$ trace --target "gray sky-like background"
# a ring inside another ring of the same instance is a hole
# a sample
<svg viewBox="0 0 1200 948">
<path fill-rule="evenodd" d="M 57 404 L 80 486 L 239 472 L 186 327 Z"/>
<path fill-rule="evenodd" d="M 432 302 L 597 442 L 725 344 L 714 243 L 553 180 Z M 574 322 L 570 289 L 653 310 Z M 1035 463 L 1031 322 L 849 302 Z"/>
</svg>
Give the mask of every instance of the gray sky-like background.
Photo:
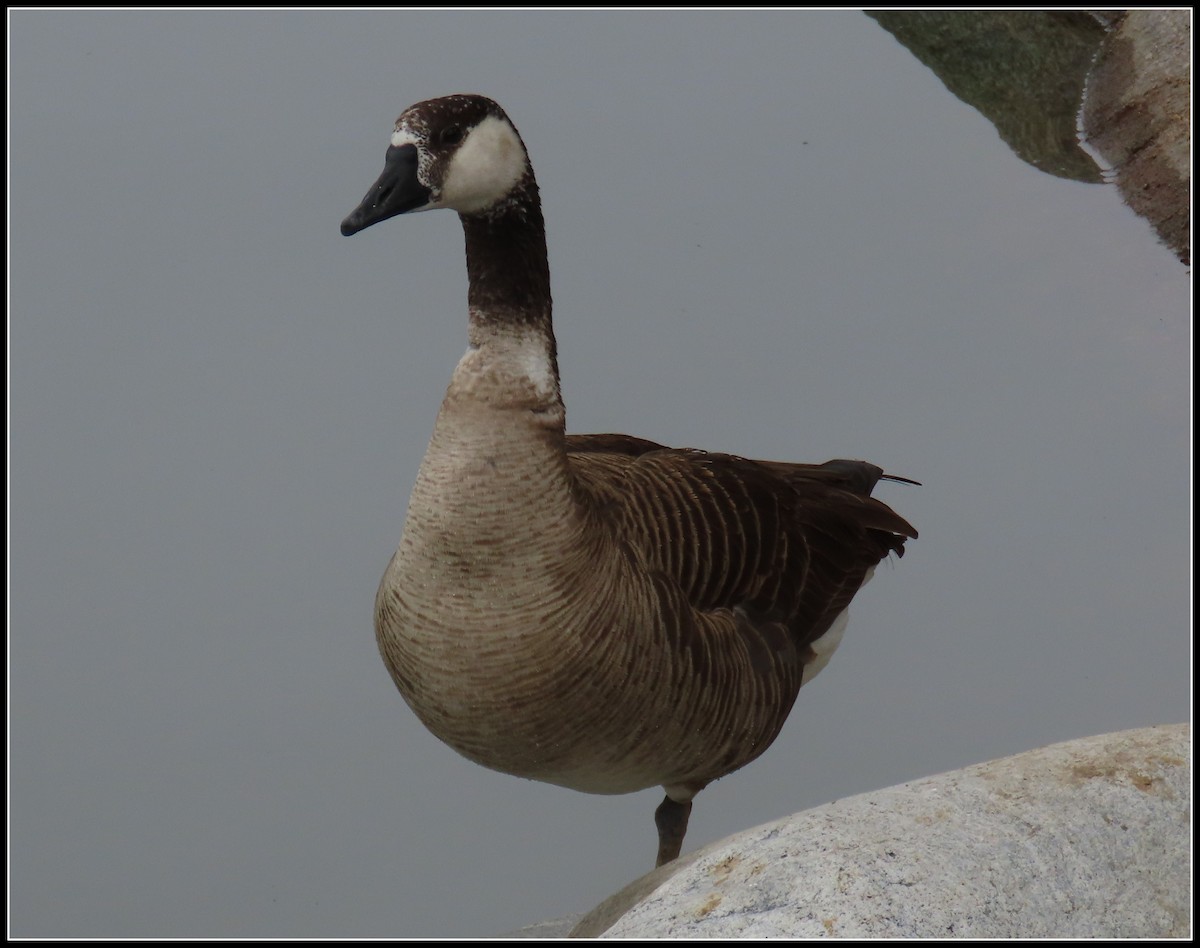
<svg viewBox="0 0 1200 948">
<path fill-rule="evenodd" d="M 656 791 L 597 798 L 482 770 L 427 735 L 395 690 L 376 652 L 371 622 L 375 586 L 399 538 L 407 497 L 449 374 L 465 346 L 466 285 L 460 226 L 449 212 L 396 220 L 346 240 L 337 227 L 381 170 L 393 118 L 410 102 L 451 92 L 488 93 L 509 111 L 528 144 L 544 195 L 569 431 L 620 431 L 671 443 L 773 459 L 866 458 L 925 484 L 878 490 L 922 535 L 859 596 L 839 655 L 801 695 L 785 731 L 765 757 L 699 795 L 685 849 L 809 806 L 1061 740 L 1190 717 L 1190 275 L 1108 187 L 1058 180 L 1028 166 L 887 33 L 861 13 L 407 12 L 14 12 L 10 14 L 10 364 L 9 836 L 10 933 L 19 936 L 441 936 L 498 934 L 547 917 L 587 909 L 653 866 Z"/>
</svg>

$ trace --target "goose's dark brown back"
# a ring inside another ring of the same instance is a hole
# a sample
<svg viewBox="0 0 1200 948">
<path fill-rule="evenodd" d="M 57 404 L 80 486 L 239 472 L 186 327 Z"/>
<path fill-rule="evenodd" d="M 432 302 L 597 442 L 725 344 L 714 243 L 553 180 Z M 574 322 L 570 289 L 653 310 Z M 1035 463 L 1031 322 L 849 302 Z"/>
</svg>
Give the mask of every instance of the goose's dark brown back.
<svg viewBox="0 0 1200 948">
<path fill-rule="evenodd" d="M 756 461 L 728 455 L 668 448 L 647 440 L 618 435 L 585 435 L 566 438 L 571 469 L 601 518 L 621 541 L 636 549 L 646 566 L 676 581 L 692 607 L 700 611 L 739 609 L 754 623 L 783 623 L 797 646 L 806 647 L 826 633 L 877 564 L 891 553 L 903 555 L 904 539 L 918 535 L 910 524 L 870 494 L 883 472 L 867 462 L 838 460 L 819 465 Z"/>
</svg>

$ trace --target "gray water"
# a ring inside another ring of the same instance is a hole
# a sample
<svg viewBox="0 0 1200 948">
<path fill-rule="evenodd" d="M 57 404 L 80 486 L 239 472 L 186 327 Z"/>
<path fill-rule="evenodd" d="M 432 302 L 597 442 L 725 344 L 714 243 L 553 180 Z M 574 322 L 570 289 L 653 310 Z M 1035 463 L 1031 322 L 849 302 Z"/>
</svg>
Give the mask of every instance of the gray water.
<svg viewBox="0 0 1200 948">
<path fill-rule="evenodd" d="M 773 459 L 866 458 L 925 486 L 884 485 L 878 493 L 921 530 L 903 560 L 883 567 L 857 601 L 839 656 L 801 695 L 785 731 L 764 758 L 698 796 L 687 849 L 808 806 L 1066 739 L 1190 717 L 1190 275 L 1108 187 L 1044 174 L 1012 153 L 989 122 L 862 13 L 182 13 L 10 12 L 10 731 L 10 934 L 43 937 L 461 936 L 491 934 L 591 906 L 652 866 L 655 792 L 593 798 L 489 772 L 459 758 L 423 730 L 394 689 L 374 649 L 371 608 L 448 375 L 466 344 L 461 230 L 448 214 L 404 218 L 347 241 L 337 227 L 380 170 L 393 118 L 412 101 L 459 90 L 489 93 L 509 110 L 529 146 L 545 200 L 568 426 Z"/>
</svg>

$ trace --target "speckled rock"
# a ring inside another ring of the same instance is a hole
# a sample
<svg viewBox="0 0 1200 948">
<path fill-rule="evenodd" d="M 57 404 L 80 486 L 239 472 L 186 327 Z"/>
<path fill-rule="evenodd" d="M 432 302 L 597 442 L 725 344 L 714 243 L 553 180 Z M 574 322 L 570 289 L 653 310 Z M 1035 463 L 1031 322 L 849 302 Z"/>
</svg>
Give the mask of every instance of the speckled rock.
<svg viewBox="0 0 1200 948">
<path fill-rule="evenodd" d="M 645 876 L 584 917 L 571 934 L 637 938 L 820 937 L 1102 937 L 1183 938 L 1191 935 L 1190 726 L 1168 725 L 1075 740 L 825 805 L 725 839 Z"/>
</svg>

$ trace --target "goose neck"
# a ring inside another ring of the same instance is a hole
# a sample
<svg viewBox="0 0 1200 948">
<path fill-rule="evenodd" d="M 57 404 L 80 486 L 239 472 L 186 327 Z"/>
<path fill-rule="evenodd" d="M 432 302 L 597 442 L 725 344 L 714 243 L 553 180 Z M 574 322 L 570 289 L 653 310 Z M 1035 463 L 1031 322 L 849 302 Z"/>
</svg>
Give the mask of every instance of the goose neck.
<svg viewBox="0 0 1200 948">
<path fill-rule="evenodd" d="M 462 215 L 469 283 L 469 303 L 473 336 L 478 330 L 489 336 L 488 329 L 505 333 L 535 330 L 552 340 L 550 279 L 543 217 L 534 191 L 533 198 L 513 202 L 491 215 Z"/>
</svg>

